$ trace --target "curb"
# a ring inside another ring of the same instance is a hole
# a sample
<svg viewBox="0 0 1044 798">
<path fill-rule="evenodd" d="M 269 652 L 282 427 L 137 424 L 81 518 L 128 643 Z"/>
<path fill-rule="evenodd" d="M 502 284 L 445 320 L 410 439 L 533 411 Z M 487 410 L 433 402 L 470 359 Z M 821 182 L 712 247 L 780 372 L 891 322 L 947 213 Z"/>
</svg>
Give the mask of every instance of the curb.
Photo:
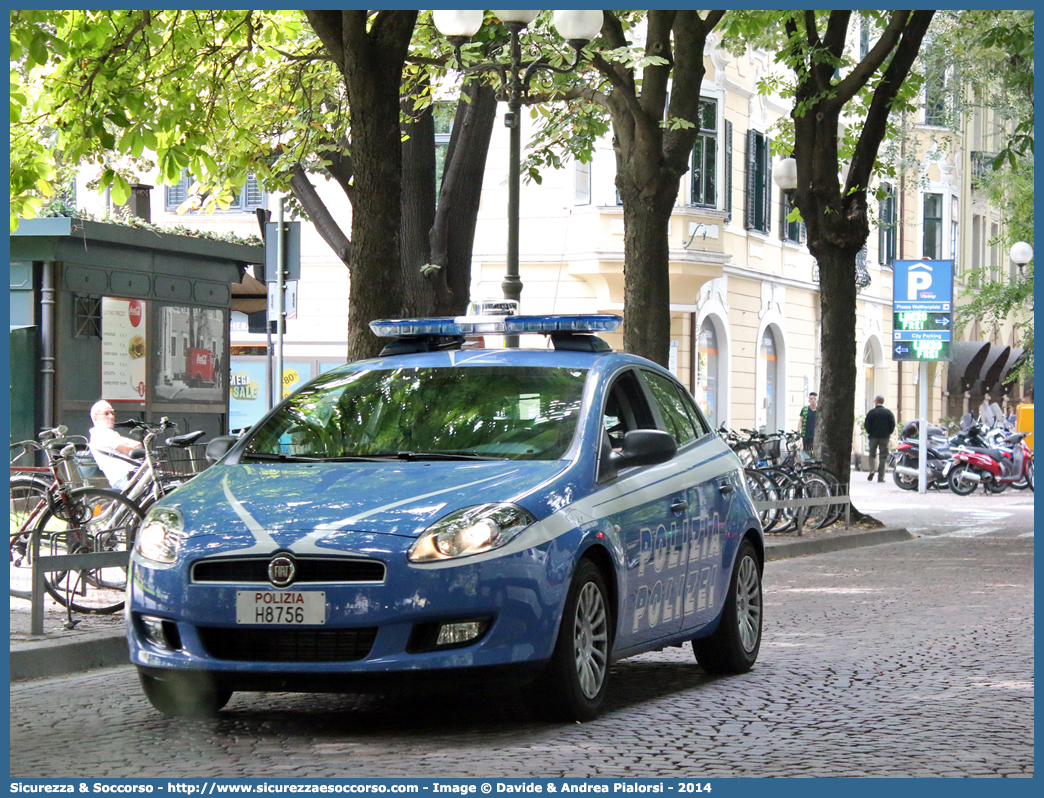
<svg viewBox="0 0 1044 798">
<path fill-rule="evenodd" d="M 918 537 L 904 528 L 887 528 L 836 536 L 802 540 L 796 539 L 775 544 L 767 542 L 765 555 L 767 561 L 772 561 L 870 546 L 907 541 Z"/>
<path fill-rule="evenodd" d="M 47 640 L 29 643 L 12 643 L 10 651 L 10 682 L 39 678 L 67 675 L 102 668 L 120 666 L 129 664 L 127 640 L 124 632 L 71 641 L 67 639 Z"/>
</svg>

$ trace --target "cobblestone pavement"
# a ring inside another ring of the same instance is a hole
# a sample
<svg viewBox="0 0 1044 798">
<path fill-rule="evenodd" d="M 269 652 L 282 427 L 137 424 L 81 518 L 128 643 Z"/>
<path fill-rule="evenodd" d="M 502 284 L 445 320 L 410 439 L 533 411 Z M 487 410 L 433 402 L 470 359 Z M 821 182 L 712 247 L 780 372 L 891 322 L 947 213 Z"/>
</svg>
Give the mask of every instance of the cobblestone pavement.
<svg viewBox="0 0 1044 798">
<path fill-rule="evenodd" d="M 637 777 L 708 778 L 740 776 L 1033 776 L 1033 539 L 1011 529 L 978 536 L 945 536 L 770 563 L 765 574 L 767 630 L 758 663 L 749 675 L 709 678 L 695 664 L 688 646 L 627 660 L 615 666 L 606 713 L 593 723 L 561 725 L 542 721 L 522 692 L 506 691 L 414 698 L 281 694 L 236 694 L 218 721 L 170 721 L 150 708 L 140 693 L 133 669 L 121 668 L 11 685 L 11 777 Z"/>
</svg>

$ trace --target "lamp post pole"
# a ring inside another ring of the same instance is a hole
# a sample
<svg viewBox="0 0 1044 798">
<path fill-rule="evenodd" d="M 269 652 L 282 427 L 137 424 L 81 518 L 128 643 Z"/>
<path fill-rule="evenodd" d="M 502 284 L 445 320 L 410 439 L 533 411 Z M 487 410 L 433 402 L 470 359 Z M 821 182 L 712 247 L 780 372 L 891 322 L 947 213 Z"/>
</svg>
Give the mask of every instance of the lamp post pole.
<svg viewBox="0 0 1044 798">
<path fill-rule="evenodd" d="M 505 124 L 509 129 L 509 147 L 506 270 L 501 288 L 504 299 L 514 301 L 517 310 L 523 284 L 519 272 L 519 237 L 521 146 L 521 109 L 531 79 L 538 70 L 562 74 L 573 72 L 580 65 L 582 48 L 599 34 L 604 13 L 599 10 L 555 11 L 554 26 L 574 50 L 574 62 L 566 67 L 554 67 L 544 57 L 523 63 L 520 34 L 540 12 L 519 10 L 493 12 L 510 33 L 509 64 L 490 62 L 464 67 L 461 61 L 461 47 L 482 27 L 483 11 L 472 10 L 456 11 L 442 10 L 433 12 L 433 22 L 454 48 L 459 69 L 465 74 L 492 72 L 499 74 L 503 91 L 499 98 L 508 102 Z M 505 346 L 518 346 L 518 336 L 505 336 Z"/>
<path fill-rule="evenodd" d="M 522 100 L 522 90 L 519 72 L 521 65 L 521 48 L 519 35 L 523 25 L 513 22 L 507 24 L 510 34 L 510 62 L 507 85 L 508 111 L 504 124 L 509 128 L 509 156 L 506 267 L 506 274 L 501 286 L 504 299 L 519 303 L 523 284 L 519 272 L 520 171 L 521 151 L 521 127 L 520 120 Z M 511 336 L 515 340 L 508 342 L 517 344 L 517 337 Z"/>
</svg>

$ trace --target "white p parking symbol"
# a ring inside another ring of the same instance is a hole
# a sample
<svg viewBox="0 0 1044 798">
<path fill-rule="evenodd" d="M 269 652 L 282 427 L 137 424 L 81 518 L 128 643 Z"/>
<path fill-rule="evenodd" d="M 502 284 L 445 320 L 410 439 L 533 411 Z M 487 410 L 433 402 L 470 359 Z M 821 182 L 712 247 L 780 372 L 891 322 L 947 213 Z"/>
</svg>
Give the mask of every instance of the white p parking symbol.
<svg viewBox="0 0 1044 798">
<path fill-rule="evenodd" d="M 932 276 L 930 271 L 930 267 L 919 264 L 908 271 L 908 294 L 907 299 L 912 301 L 918 299 L 918 292 L 930 288 L 932 281 Z M 915 272 L 913 268 L 922 268 L 928 270 L 923 272 L 919 271 Z"/>
</svg>

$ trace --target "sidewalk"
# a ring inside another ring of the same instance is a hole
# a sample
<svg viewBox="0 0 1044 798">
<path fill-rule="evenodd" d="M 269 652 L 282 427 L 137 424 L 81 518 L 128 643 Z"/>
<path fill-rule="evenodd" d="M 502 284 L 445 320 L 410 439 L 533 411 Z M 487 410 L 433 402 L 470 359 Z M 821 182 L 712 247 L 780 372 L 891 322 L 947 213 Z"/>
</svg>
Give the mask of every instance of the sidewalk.
<svg viewBox="0 0 1044 798">
<path fill-rule="evenodd" d="M 70 674 L 99 668 L 123 665 L 128 663 L 123 612 L 107 616 L 73 614 L 74 629 L 64 629 L 67 618 L 65 610 L 49 598 L 45 599 L 44 635 L 36 636 L 30 635 L 30 605 L 27 600 L 10 598 L 10 681 Z M 844 549 L 907 540 L 914 537 L 904 529 L 890 528 L 868 530 L 854 527 L 845 531 L 843 523 L 826 530 L 805 530 L 800 537 L 795 532 L 766 535 L 767 560 L 771 561 Z"/>
</svg>

